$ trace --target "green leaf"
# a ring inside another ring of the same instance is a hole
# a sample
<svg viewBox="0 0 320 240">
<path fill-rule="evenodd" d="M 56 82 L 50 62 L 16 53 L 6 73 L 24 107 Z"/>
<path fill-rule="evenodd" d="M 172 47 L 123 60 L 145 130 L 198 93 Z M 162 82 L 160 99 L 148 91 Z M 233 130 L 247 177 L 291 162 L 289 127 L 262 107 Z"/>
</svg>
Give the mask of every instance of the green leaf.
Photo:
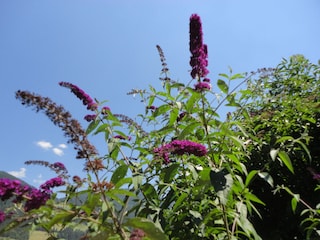
<svg viewBox="0 0 320 240">
<path fill-rule="evenodd" d="M 230 77 L 230 80 L 240 79 L 244 78 L 243 74 L 237 73 L 239 74 L 235 74 Z"/>
<path fill-rule="evenodd" d="M 119 144 L 119 143 L 118 139 L 111 138 L 109 139 L 108 140 L 108 149 L 110 155 L 114 150 Z"/>
<path fill-rule="evenodd" d="M 169 122 L 168 124 L 171 125 L 175 123 L 177 119 L 179 112 L 178 108 L 173 108 L 170 113 Z"/>
<path fill-rule="evenodd" d="M 114 172 L 111 178 L 111 182 L 114 184 L 116 184 L 122 179 L 126 176 L 128 168 L 128 166 L 126 165 L 120 165 Z"/>
<path fill-rule="evenodd" d="M 151 240 L 167 240 L 168 238 L 163 232 L 161 229 L 156 226 L 153 222 L 149 220 L 144 218 L 140 218 L 136 217 L 137 218 L 132 218 L 128 220 L 125 224 L 125 225 L 130 227 L 142 229 L 145 233 L 147 238 L 148 238 Z"/>
<path fill-rule="evenodd" d="M 172 164 L 162 170 L 160 174 L 160 180 L 161 178 L 164 183 L 170 183 L 174 178 L 178 172 L 178 171 L 180 164 L 176 163 L 175 163 L 173 164 Z"/>
<path fill-rule="evenodd" d="M 46 222 L 46 226 L 49 230 L 50 229 L 55 225 L 59 223 L 60 224 L 70 221 L 72 221 L 72 219 L 76 214 L 72 212 L 71 213 L 69 212 L 62 212 L 64 213 L 59 213 L 54 215 L 52 219 L 47 223 Z"/>
<path fill-rule="evenodd" d="M 264 205 L 266 204 L 262 201 L 255 195 L 249 192 L 247 194 L 246 192 L 245 198 L 249 200 L 260 204 Z"/>
<path fill-rule="evenodd" d="M 217 84 L 219 88 L 223 93 L 227 94 L 229 89 L 228 85 L 225 83 L 226 82 L 220 79 L 218 79 Z"/>
<path fill-rule="evenodd" d="M 310 164 L 312 160 L 312 158 L 310 152 L 308 148 L 304 143 L 299 140 L 295 140 L 296 143 L 300 144 L 300 145 L 304 150 L 307 154 L 309 159 Z"/>
<path fill-rule="evenodd" d="M 200 219 L 202 219 L 202 217 L 201 213 L 197 212 L 199 211 L 189 210 L 189 213 L 194 217 Z"/>
<path fill-rule="evenodd" d="M 272 177 L 269 173 L 265 172 L 259 172 L 258 175 L 260 177 L 263 179 L 272 187 L 274 186 L 273 178 Z"/>
<path fill-rule="evenodd" d="M 147 200 L 157 205 L 159 204 L 159 198 L 157 193 L 154 187 L 149 183 L 144 183 L 146 184 L 142 185 L 141 190 L 142 190 L 144 195 Z"/>
<path fill-rule="evenodd" d="M 221 73 L 217 75 L 219 75 L 219 76 L 229 79 L 229 76 L 228 75 L 224 73 Z"/>
<path fill-rule="evenodd" d="M 292 163 L 289 156 L 288 156 L 286 152 L 282 151 L 281 150 L 278 154 L 278 155 L 280 159 L 287 167 L 292 173 L 294 173 L 294 169 L 293 168 Z"/>
<path fill-rule="evenodd" d="M 186 110 L 187 112 L 192 113 L 195 106 L 195 103 L 198 102 L 199 98 L 200 100 L 201 95 L 197 92 L 193 91 L 191 94 L 191 95 L 186 103 Z"/>
<path fill-rule="evenodd" d="M 300 200 L 300 195 L 298 194 L 294 194 L 292 199 L 291 202 L 291 206 L 294 213 L 295 213 L 296 208 L 297 204 Z"/>
<path fill-rule="evenodd" d="M 233 180 L 231 174 L 226 170 L 228 169 L 224 169 L 217 171 L 211 170 L 210 175 L 211 184 L 212 184 L 221 202 L 221 203 L 225 205 L 227 203 L 229 194 L 232 186 L 233 184 Z"/>
<path fill-rule="evenodd" d="M 136 194 L 134 192 L 124 189 L 112 189 L 109 191 L 113 193 L 111 194 L 122 195 L 123 195 L 131 197 L 136 197 Z"/>
<path fill-rule="evenodd" d="M 105 124 L 100 125 L 94 133 L 95 134 L 97 134 L 101 132 L 109 132 L 110 130 L 108 128 L 109 124 L 105 123 Z"/>
<path fill-rule="evenodd" d="M 250 171 L 246 178 L 245 183 L 246 188 L 250 183 L 253 178 L 258 172 L 258 170 L 254 170 Z"/>
<path fill-rule="evenodd" d="M 162 105 L 157 108 L 154 113 L 153 116 L 156 117 L 160 115 L 162 115 L 168 112 L 171 108 L 171 106 L 166 104 L 164 105 Z"/>
<path fill-rule="evenodd" d="M 149 98 L 148 106 L 151 106 L 153 104 L 155 97 L 155 95 L 151 95 Z"/>
<path fill-rule="evenodd" d="M 226 105 L 226 106 L 237 107 L 241 107 L 241 106 L 237 101 L 236 103 L 235 95 L 233 94 L 231 94 L 226 97 L 226 98 L 228 102 Z"/>
<path fill-rule="evenodd" d="M 144 177 L 140 174 L 134 174 L 132 178 L 132 182 L 135 190 L 139 190 L 140 187 L 142 183 Z"/>
<path fill-rule="evenodd" d="M 178 209 L 179 211 L 179 208 L 183 207 L 184 204 L 183 203 L 188 196 L 188 194 L 184 192 L 183 191 L 176 201 L 172 209 L 173 209 L 173 210 L 175 213 Z"/>
<path fill-rule="evenodd" d="M 95 128 L 99 125 L 100 121 L 101 120 L 97 119 L 93 121 L 89 124 L 89 125 L 86 130 L 86 134 L 90 134 L 94 129 L 97 129 Z"/>
<path fill-rule="evenodd" d="M 190 134 L 196 127 L 200 126 L 200 123 L 198 122 L 193 122 L 195 123 L 191 123 L 186 126 L 179 135 L 178 138 L 180 139 L 184 139 L 185 137 L 186 136 Z"/>
<path fill-rule="evenodd" d="M 295 139 L 291 136 L 286 136 L 282 137 L 275 142 L 277 143 L 275 144 L 284 142 L 288 141 L 292 141 Z"/>
</svg>

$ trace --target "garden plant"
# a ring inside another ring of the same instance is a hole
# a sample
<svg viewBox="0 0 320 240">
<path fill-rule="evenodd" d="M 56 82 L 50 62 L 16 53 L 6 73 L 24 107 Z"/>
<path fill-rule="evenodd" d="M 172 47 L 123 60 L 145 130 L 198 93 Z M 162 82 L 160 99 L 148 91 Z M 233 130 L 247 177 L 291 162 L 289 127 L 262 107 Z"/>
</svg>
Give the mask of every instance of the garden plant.
<svg viewBox="0 0 320 240">
<path fill-rule="evenodd" d="M 59 82 L 60 86 L 69 90 L 81 101 L 89 113 L 83 117 L 89 123 L 85 130 L 69 112 L 49 98 L 28 91 L 17 90 L 16 97 L 22 104 L 46 115 L 63 133 L 75 150 L 75 161 L 82 162 L 86 177 L 70 176 L 64 164 L 60 162 L 34 161 L 25 159 L 28 165 L 41 165 L 54 171 L 57 176 L 47 181 L 38 188 L 27 186 L 16 180 L 0 179 L 0 197 L 2 201 L 11 201 L 16 205 L 0 211 L 0 236 L 24 224 L 30 225 L 30 231 L 37 229 L 48 233 L 49 239 L 63 239 L 63 231 L 82 233 L 80 239 L 114 239 L 129 240 L 148 239 L 152 240 L 177 239 L 313 239 L 320 238 L 319 195 L 320 166 L 319 157 L 320 132 L 319 65 L 311 63 L 300 54 L 283 60 L 274 68 L 262 68 L 248 73 L 220 73 L 216 82 L 208 78 L 208 47 L 204 42 L 201 19 L 196 13 L 190 16 L 190 79 L 181 82 L 171 79 L 162 47 L 156 45 L 162 67 L 158 83 L 145 89 L 133 89 L 127 94 L 139 96 L 146 110 L 133 118 L 109 108 L 104 102 L 93 98 L 78 86 L 68 82 Z M 103 135 L 108 153 L 99 154 L 98 149 L 89 141 L 88 136 Z M 64 193 L 65 198 L 59 198 L 55 187 L 59 187 L 59 194 Z"/>
</svg>

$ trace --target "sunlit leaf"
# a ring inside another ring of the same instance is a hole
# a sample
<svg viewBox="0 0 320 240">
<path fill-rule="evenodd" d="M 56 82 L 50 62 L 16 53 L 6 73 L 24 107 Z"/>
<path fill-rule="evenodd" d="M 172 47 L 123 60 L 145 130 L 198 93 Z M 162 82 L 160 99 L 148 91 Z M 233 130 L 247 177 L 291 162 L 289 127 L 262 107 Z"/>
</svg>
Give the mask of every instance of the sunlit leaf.
<svg viewBox="0 0 320 240">
<path fill-rule="evenodd" d="M 127 226 L 135 228 L 142 229 L 145 233 L 147 238 L 151 240 L 167 240 L 168 238 L 159 227 L 157 227 L 155 223 L 147 219 L 143 218 L 136 217 L 128 220 L 125 224 Z"/>
<path fill-rule="evenodd" d="M 297 204 L 300 200 L 300 195 L 298 194 L 294 194 L 292 199 L 291 200 L 291 205 L 293 212 L 295 212 L 297 205 Z"/>
<path fill-rule="evenodd" d="M 100 121 L 101 120 L 97 119 L 91 122 L 90 123 L 86 130 L 86 134 L 90 134 L 93 130 L 95 130 L 98 125 L 99 125 Z"/>
<path fill-rule="evenodd" d="M 125 177 L 127 173 L 128 167 L 127 165 L 120 165 L 114 172 L 111 178 L 111 182 L 114 184 L 117 184 L 118 182 L 119 181 Z"/>
<path fill-rule="evenodd" d="M 228 199 L 228 196 L 230 192 L 233 182 L 233 180 L 231 174 L 225 169 L 224 169 L 217 171 L 211 170 L 210 175 L 211 184 L 212 184 L 222 204 L 226 204 Z"/>
<path fill-rule="evenodd" d="M 251 182 L 254 177 L 258 172 L 258 170 L 254 170 L 250 171 L 246 178 L 245 182 L 245 186 L 248 186 Z"/>
<path fill-rule="evenodd" d="M 227 94 L 229 89 L 228 85 L 225 83 L 226 82 L 220 79 L 218 79 L 217 84 L 219 88 L 223 93 Z"/>
<path fill-rule="evenodd" d="M 280 159 L 287 167 L 293 174 L 294 172 L 294 171 L 292 163 L 290 159 L 290 158 L 286 152 L 282 151 L 281 150 L 278 154 L 278 155 Z"/>
<path fill-rule="evenodd" d="M 279 152 L 279 149 L 271 149 L 269 154 L 270 154 L 271 159 L 272 159 L 274 162 Z"/>
<path fill-rule="evenodd" d="M 274 184 L 272 176 L 267 172 L 259 172 L 258 175 L 260 177 L 263 179 L 272 187 L 274 186 Z"/>
<path fill-rule="evenodd" d="M 230 80 L 240 79 L 244 78 L 243 74 L 237 73 L 239 74 L 235 74 L 230 77 Z"/>
</svg>

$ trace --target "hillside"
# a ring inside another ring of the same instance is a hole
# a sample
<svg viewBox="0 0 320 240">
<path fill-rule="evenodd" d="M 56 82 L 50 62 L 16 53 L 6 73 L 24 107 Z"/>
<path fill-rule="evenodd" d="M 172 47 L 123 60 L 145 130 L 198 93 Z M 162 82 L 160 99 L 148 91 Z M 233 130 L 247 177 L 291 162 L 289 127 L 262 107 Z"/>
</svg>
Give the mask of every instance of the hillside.
<svg viewBox="0 0 320 240">
<path fill-rule="evenodd" d="M 29 231 L 28 225 L 24 227 L 20 227 L 6 233 L 2 234 L 0 234 L 0 240 L 4 239 L 8 239 L 23 240 L 28 239 Z M 6 172 L 2 171 L 0 171 L 0 178 L 5 178 L 15 180 L 19 180 L 22 184 L 23 185 L 27 185 L 31 187 L 34 187 L 32 186 L 26 182 Z M 0 199 L 0 211 L 6 211 L 4 210 L 13 207 L 13 203 L 9 200 L 5 201 L 1 201 Z M 9 222 L 7 221 L 3 222 L 5 223 L 0 224 L 0 229 L 1 229 Z"/>
<path fill-rule="evenodd" d="M 4 171 L 0 171 L 0 178 L 5 178 L 9 179 L 18 180 L 23 184 L 21 185 L 27 185 L 31 187 L 33 187 L 33 186 L 26 182 L 8 173 Z"/>
</svg>

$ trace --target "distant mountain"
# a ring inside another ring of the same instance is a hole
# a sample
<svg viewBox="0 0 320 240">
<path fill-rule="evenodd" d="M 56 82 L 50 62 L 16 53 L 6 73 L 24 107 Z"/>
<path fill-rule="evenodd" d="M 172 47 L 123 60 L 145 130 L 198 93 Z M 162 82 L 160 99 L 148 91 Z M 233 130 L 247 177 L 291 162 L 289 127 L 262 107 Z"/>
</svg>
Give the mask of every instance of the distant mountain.
<svg viewBox="0 0 320 240">
<path fill-rule="evenodd" d="M 27 185 L 33 188 L 35 187 L 22 180 L 4 171 L 0 171 L 0 179 L 3 178 L 11 179 L 14 180 L 18 180 L 20 181 L 22 185 Z"/>
<path fill-rule="evenodd" d="M 2 234 L 0 234 L 0 240 L 3 239 L 7 239 L 24 240 L 28 238 L 27 236 L 29 235 L 29 230 L 30 226 L 21 226 L 10 231 Z M 0 179 L 5 178 L 7 179 L 18 180 L 20 181 L 22 185 L 26 185 L 31 187 L 34 188 L 33 186 L 22 180 L 4 171 L 0 171 Z M 0 211 L 5 211 L 5 209 L 11 208 L 13 205 L 14 204 L 10 201 L 12 200 L 1 201 L 0 199 Z M 5 222 L 0 224 L 0 229 L 4 227 L 8 222 L 9 221 L 5 221 Z"/>
</svg>

